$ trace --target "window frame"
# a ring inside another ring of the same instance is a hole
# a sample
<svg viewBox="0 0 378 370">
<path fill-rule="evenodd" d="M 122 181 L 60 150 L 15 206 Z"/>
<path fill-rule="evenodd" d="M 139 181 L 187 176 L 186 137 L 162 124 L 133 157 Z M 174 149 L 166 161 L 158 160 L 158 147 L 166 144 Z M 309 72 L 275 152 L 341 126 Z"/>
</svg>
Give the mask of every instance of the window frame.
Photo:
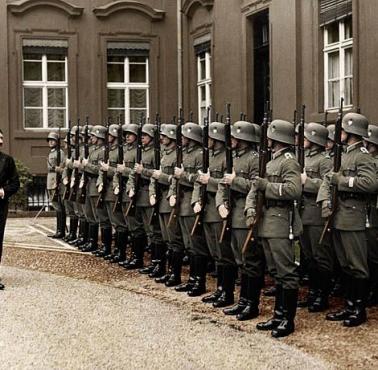
<svg viewBox="0 0 378 370">
<path fill-rule="evenodd" d="M 49 109 L 56 109 L 64 111 L 65 109 L 65 121 L 62 129 L 68 128 L 69 116 L 68 75 L 68 59 L 67 55 L 64 56 L 64 60 L 48 60 L 47 54 L 41 54 L 42 58 L 40 59 L 25 59 L 24 55 L 23 53 L 22 66 L 22 77 L 23 85 L 22 83 L 23 119 L 23 128 L 26 130 L 35 130 L 42 131 L 56 129 L 59 127 L 48 127 L 48 115 Z M 42 70 L 42 80 L 24 80 L 24 62 L 40 62 Z M 49 107 L 48 102 L 48 88 L 61 88 L 65 90 L 65 103 L 64 107 Z M 42 107 L 29 107 L 25 105 L 25 88 L 31 88 L 42 89 Z M 48 81 L 48 63 L 55 63 L 64 63 L 65 77 L 64 81 Z M 42 127 L 27 127 L 26 124 L 25 109 L 32 110 L 42 110 Z"/>
<path fill-rule="evenodd" d="M 149 63 L 149 57 L 145 55 L 145 62 L 130 62 L 129 58 L 133 56 L 125 56 L 123 62 L 111 62 L 107 61 L 106 66 L 107 69 L 109 64 L 123 64 L 124 68 L 124 82 L 109 82 L 107 81 L 106 85 L 107 91 L 107 95 L 109 90 L 124 90 L 124 106 L 120 108 L 109 107 L 108 94 L 107 97 L 107 112 L 110 110 L 118 111 L 122 112 L 122 116 L 124 117 L 124 124 L 128 124 L 131 123 L 130 118 L 130 112 L 133 110 L 140 110 L 144 109 L 146 112 L 146 121 L 148 120 L 149 114 L 150 99 L 149 95 L 150 91 Z M 146 91 L 146 108 L 130 108 L 130 90 L 142 90 Z M 146 66 L 146 82 L 130 82 L 130 64 L 142 64 Z"/>
<path fill-rule="evenodd" d="M 324 109 L 330 111 L 335 111 L 340 107 L 336 106 L 330 106 L 329 91 L 329 82 L 339 81 L 339 97 L 345 97 L 345 83 L 347 79 L 352 79 L 351 100 L 351 104 L 345 104 L 345 108 L 353 108 L 353 63 L 352 66 L 352 74 L 348 75 L 345 75 L 345 60 L 346 50 L 352 49 L 352 63 L 353 61 L 353 31 L 350 38 L 345 38 L 345 21 L 350 17 L 347 17 L 335 22 L 338 23 L 339 41 L 329 44 L 328 43 L 328 25 L 325 26 L 323 32 L 323 49 L 324 71 Z M 329 78 L 329 55 L 333 53 L 337 53 L 339 57 L 339 76 L 336 78 Z"/>
<path fill-rule="evenodd" d="M 204 52 L 197 55 L 197 88 L 198 110 L 198 120 L 200 125 L 202 125 L 204 120 L 204 116 L 202 116 L 202 109 L 206 110 L 206 109 L 210 107 L 212 103 L 211 94 L 212 79 L 211 76 L 211 54 L 209 50 Z M 201 62 L 203 59 L 202 55 L 204 55 L 205 63 L 205 78 L 201 80 L 202 73 L 202 69 Z M 205 87 L 205 100 L 200 99 L 202 98 L 202 87 Z M 204 100 L 205 105 L 201 104 Z"/>
</svg>

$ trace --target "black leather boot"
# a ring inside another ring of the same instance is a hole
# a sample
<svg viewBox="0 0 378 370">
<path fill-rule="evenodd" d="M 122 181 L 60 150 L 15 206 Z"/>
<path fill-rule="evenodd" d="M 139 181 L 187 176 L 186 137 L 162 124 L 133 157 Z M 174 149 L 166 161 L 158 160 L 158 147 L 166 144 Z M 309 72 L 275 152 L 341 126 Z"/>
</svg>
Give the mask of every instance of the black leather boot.
<svg viewBox="0 0 378 370">
<path fill-rule="evenodd" d="M 70 217 L 70 220 L 69 233 L 63 240 L 68 243 L 77 239 L 78 220 L 78 218 L 76 217 Z"/>
<path fill-rule="evenodd" d="M 107 235 L 108 235 L 109 231 L 107 230 L 110 229 L 110 244 L 109 249 L 107 245 L 103 245 L 103 250 L 105 251 L 103 257 L 104 260 L 107 261 L 111 262 L 112 260 L 118 252 L 114 250 L 114 252 L 112 252 L 112 243 L 113 239 L 112 228 L 109 228 L 105 229 L 100 229 L 102 230 L 101 234 L 103 233 Z M 116 233 L 115 236 L 115 248 L 117 245 L 118 233 Z"/>
<path fill-rule="evenodd" d="M 272 337 L 276 338 L 285 337 L 293 333 L 295 329 L 295 325 L 294 321 L 296 313 L 298 296 L 298 289 L 283 289 L 283 319 L 277 327 L 273 329 L 271 333 Z"/>
<path fill-rule="evenodd" d="M 318 287 L 315 299 L 309 304 L 308 309 L 309 312 L 320 312 L 324 311 L 329 308 L 329 297 L 331 286 L 331 273 L 324 271 L 319 271 L 318 282 Z"/>
<path fill-rule="evenodd" d="M 187 292 L 188 296 L 192 297 L 196 297 L 206 293 L 206 277 L 208 258 L 205 256 L 201 256 L 197 255 L 196 257 L 195 255 L 195 262 L 196 266 L 195 268 L 196 274 L 195 279 L 195 283 L 191 289 Z"/>
<path fill-rule="evenodd" d="M 112 236 L 112 229 L 110 228 L 101 228 L 101 244 L 99 248 L 98 244 L 98 240 L 97 242 L 97 246 L 95 254 L 98 257 L 103 257 L 110 254 L 111 250 Z M 96 225 L 97 227 L 96 234 L 97 232 L 97 239 L 98 237 L 98 225 Z"/>
<path fill-rule="evenodd" d="M 282 296 L 282 286 L 278 284 L 277 283 L 276 288 L 275 306 L 274 308 L 273 317 L 267 321 L 258 323 L 256 326 L 257 331 L 258 330 L 266 331 L 268 330 L 272 330 L 279 326 L 279 325 L 283 319 L 283 315 Z"/>
<path fill-rule="evenodd" d="M 62 227 L 62 220 L 63 212 L 61 211 L 57 211 L 56 214 L 56 232 L 53 234 L 48 234 L 47 237 L 55 239 L 60 239 L 64 237 L 64 234 L 61 229 Z"/>
<path fill-rule="evenodd" d="M 124 231 L 119 231 L 117 232 L 116 241 L 116 250 L 118 250 L 118 251 L 117 255 L 113 257 L 114 258 L 110 261 L 113 263 L 118 263 L 125 261 L 126 257 L 126 249 L 128 237 L 128 235 L 127 231 L 123 230 Z"/>
<path fill-rule="evenodd" d="M 88 243 L 81 247 L 79 249 L 83 251 L 84 252 L 89 252 L 96 251 L 98 248 L 98 233 L 99 225 L 97 224 L 90 224 L 89 227 L 89 238 Z"/>
<path fill-rule="evenodd" d="M 366 306 L 367 291 L 368 285 L 368 281 L 364 279 L 358 279 L 352 278 L 352 293 L 353 309 L 353 313 L 347 318 L 343 321 L 343 325 L 347 327 L 355 327 L 360 325 L 367 321 Z"/>
<path fill-rule="evenodd" d="M 74 246 L 79 247 L 87 243 L 88 239 L 89 227 L 89 225 L 87 221 L 83 219 L 80 219 L 79 222 L 79 233 L 77 239 L 70 242 L 69 243 L 69 244 Z"/>
<path fill-rule="evenodd" d="M 249 320 L 255 318 L 259 315 L 259 307 L 261 290 L 263 285 L 263 281 L 264 277 L 255 278 L 253 277 L 247 277 L 247 296 L 246 305 L 244 309 L 236 316 L 237 320 L 242 321 Z"/>
<path fill-rule="evenodd" d="M 155 255 L 156 257 L 154 270 L 147 275 L 151 278 L 159 278 L 165 275 L 166 271 L 166 254 L 167 248 L 165 243 L 161 243 L 163 244 L 156 245 Z"/>
<path fill-rule="evenodd" d="M 221 295 L 223 291 L 223 286 L 224 270 L 224 266 L 218 264 L 217 267 L 217 288 L 214 292 L 209 295 L 207 295 L 202 298 L 202 302 L 207 303 L 212 303 L 216 301 Z"/>
<path fill-rule="evenodd" d="M 236 304 L 230 307 L 223 310 L 224 314 L 229 315 L 236 315 L 242 312 L 246 306 L 247 304 L 247 296 L 248 282 L 248 278 L 246 274 L 242 274 L 241 277 L 241 282 L 239 300 Z"/>
<path fill-rule="evenodd" d="M 166 286 L 169 287 L 177 286 L 181 284 L 181 275 L 182 265 L 183 253 L 175 251 L 173 251 L 172 256 L 172 272 L 169 278 L 168 279 L 165 283 Z"/>
<path fill-rule="evenodd" d="M 308 285 L 309 287 L 307 295 L 305 299 L 298 301 L 298 302 L 297 306 L 301 308 L 307 307 L 311 307 L 318 295 L 318 290 L 320 289 L 319 282 L 319 274 L 314 267 L 308 267 Z"/>
<path fill-rule="evenodd" d="M 131 260 L 128 264 L 124 266 L 127 270 L 130 270 L 139 269 L 143 267 L 143 262 L 145 247 L 147 243 L 147 238 L 144 234 L 143 236 L 137 237 L 133 239 L 132 246 L 133 257 Z"/>
<path fill-rule="evenodd" d="M 224 265 L 223 268 L 223 289 L 222 293 L 218 299 L 213 303 L 213 307 L 217 308 L 221 308 L 229 306 L 234 304 L 234 296 L 235 282 L 237 271 L 237 267 L 230 265 Z"/>
<path fill-rule="evenodd" d="M 190 255 L 189 258 L 189 267 L 190 265 L 189 272 L 189 278 L 187 282 L 176 286 L 175 289 L 178 292 L 187 292 L 191 290 L 195 283 L 195 279 L 196 273 L 195 269 L 194 256 Z M 183 255 L 183 259 L 185 258 Z"/>
<path fill-rule="evenodd" d="M 149 247 L 151 257 L 151 261 L 149 265 L 146 266 L 139 270 L 137 271 L 141 274 L 143 274 L 147 275 L 151 273 L 152 273 L 155 268 L 157 263 L 158 263 L 157 256 L 157 247 L 155 243 L 151 243 Z M 147 251 L 145 247 L 145 252 Z"/>
<path fill-rule="evenodd" d="M 172 257 L 173 253 L 171 249 L 167 249 L 165 257 L 167 262 L 167 272 L 163 275 L 160 277 L 155 278 L 155 282 L 158 283 L 163 283 L 167 282 L 170 277 L 172 273 Z"/>
<path fill-rule="evenodd" d="M 344 276 L 343 281 L 344 281 L 346 285 L 344 286 L 345 294 L 345 299 L 346 299 L 344 308 L 338 311 L 329 313 L 326 316 L 326 320 L 331 321 L 342 321 L 346 319 L 352 314 L 354 310 L 353 293 L 352 279 L 348 276 Z"/>
<path fill-rule="evenodd" d="M 372 307 L 378 305 L 378 265 L 373 263 L 370 263 L 369 267 L 370 275 L 369 290 L 367 300 L 367 305 L 368 307 Z"/>
</svg>

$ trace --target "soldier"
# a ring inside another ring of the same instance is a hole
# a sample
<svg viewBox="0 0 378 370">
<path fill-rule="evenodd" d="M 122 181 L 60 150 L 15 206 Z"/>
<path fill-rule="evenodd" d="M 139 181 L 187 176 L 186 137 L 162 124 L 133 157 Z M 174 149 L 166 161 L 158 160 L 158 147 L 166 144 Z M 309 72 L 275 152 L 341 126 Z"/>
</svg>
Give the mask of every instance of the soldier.
<svg viewBox="0 0 378 370">
<path fill-rule="evenodd" d="M 184 247 L 176 217 L 172 219 L 168 226 L 171 210 L 168 198 L 169 187 L 174 173 L 174 169 L 176 165 L 176 132 L 177 126 L 173 124 L 165 124 L 161 126 L 161 142 L 164 147 L 161 159 L 161 168 L 158 170 L 153 170 L 150 188 L 150 204 L 154 206 L 157 200 L 156 187 L 156 183 L 158 183 L 160 193 L 158 210 L 159 214 L 159 221 L 163 239 L 167 246 L 168 252 L 168 273 L 154 280 L 159 283 L 165 283 L 167 287 L 175 286 L 181 283 L 181 271 Z M 157 257 L 161 264 L 165 264 L 166 257 L 163 255 Z M 161 270 L 165 270 L 164 266 Z"/>
<path fill-rule="evenodd" d="M 190 273 L 189 280 L 185 283 L 176 286 L 175 290 L 179 292 L 187 292 L 190 297 L 199 296 L 206 292 L 206 274 L 208 258 L 208 250 L 201 228 L 197 228 L 197 232 L 192 236 L 191 235 L 195 220 L 195 214 L 191 204 L 192 193 L 194 185 L 198 177 L 198 172 L 201 168 L 202 162 L 202 152 L 201 148 L 202 142 L 202 129 L 198 124 L 191 122 L 187 122 L 182 127 L 183 163 L 181 167 L 175 167 L 174 174 L 175 181 L 172 181 L 169 193 L 169 202 L 171 207 L 175 207 L 176 203 L 176 187 L 178 182 L 180 191 L 179 208 L 178 214 L 180 227 L 186 251 L 189 255 Z"/>
<path fill-rule="evenodd" d="M 333 269 L 333 257 L 332 248 L 328 245 L 320 245 L 319 242 L 324 226 L 324 220 L 321 216 L 321 208 L 316 202 L 317 194 L 324 177 L 330 170 L 332 166 L 331 161 L 324 151 L 328 135 L 328 129 L 318 123 L 309 123 L 304 130 L 304 149 L 306 150 L 304 171 L 301 176 L 303 190 L 303 194 L 301 204 L 301 215 L 303 227 L 303 233 L 301 237 L 302 248 L 305 259 L 309 261 L 308 267 L 309 279 L 309 292 L 305 302 L 310 312 L 315 312 L 324 311 L 328 306 L 328 297 L 330 292 Z"/>
<path fill-rule="evenodd" d="M 113 253 L 109 252 L 108 254 L 104 255 L 104 259 L 114 263 L 123 262 L 126 257 L 127 229 L 125 219 L 121 211 L 113 211 L 116 198 L 114 192 L 113 179 L 116 169 L 118 157 L 118 135 L 119 125 L 113 124 L 109 126 L 108 138 L 109 146 L 109 159 L 107 163 L 100 161 L 100 167 L 98 183 L 102 184 L 106 187 L 104 199 L 107 216 L 116 232 L 115 243 L 115 248 Z"/>
<path fill-rule="evenodd" d="M 301 195 L 301 171 L 292 149 L 294 142 L 294 126 L 289 122 L 281 120 L 274 120 L 270 125 L 267 132 L 268 144 L 272 151 L 272 158 L 267 165 L 265 178 L 256 178 L 246 201 L 245 211 L 248 225 L 253 224 L 256 216 L 256 191 L 262 191 L 265 197 L 265 204 L 262 216 L 258 224 L 258 234 L 262 239 L 264 251 L 270 275 L 275 279 L 276 287 L 276 294 L 273 318 L 256 326 L 258 330 L 271 330 L 272 336 L 277 338 L 286 336 L 294 331 L 294 320 L 296 312 L 298 292 L 298 284 L 299 278 L 295 261 L 293 238 L 300 235 L 302 227 L 297 207 L 294 207 L 294 201 L 299 199 Z"/>
<path fill-rule="evenodd" d="M 157 277 L 165 274 L 160 270 L 159 260 L 154 258 L 165 253 L 165 245 L 163 242 L 159 224 L 155 217 L 153 217 L 154 209 L 150 203 L 149 190 L 150 180 L 155 166 L 153 145 L 154 129 L 154 125 L 148 123 L 143 125 L 142 130 L 142 144 L 143 146 L 141 163 L 135 163 L 134 170 L 130 175 L 127 186 L 129 198 L 137 197 L 135 201 L 137 218 L 142 219 L 144 225 L 145 233 L 150 235 L 150 239 L 152 247 L 152 263 L 148 266 L 139 270 L 140 273 L 147 274 L 151 277 Z M 143 258 L 134 263 L 130 262 L 127 266 L 128 269 L 143 267 Z M 143 257 L 145 245 L 138 245 L 139 250 L 138 255 Z M 137 190 L 135 179 L 136 174 L 140 176 L 139 183 L 139 187 Z"/>
<path fill-rule="evenodd" d="M 259 157 L 257 151 L 257 143 L 259 142 L 260 132 L 259 126 L 246 121 L 238 121 L 232 126 L 231 133 L 231 137 L 232 149 L 234 150 L 233 173 L 229 174 L 225 174 L 222 182 L 219 186 L 216 203 L 220 214 L 223 219 L 227 217 L 229 212 L 231 212 L 231 246 L 233 254 L 233 258 L 232 265 L 234 269 L 228 278 L 230 281 L 230 291 L 226 293 L 231 296 L 226 303 L 219 300 L 214 303 L 215 307 L 221 307 L 233 303 L 233 295 L 236 271 L 234 267 L 238 266 L 241 270 L 241 287 L 239 300 L 237 304 L 224 310 L 225 315 L 236 315 L 237 320 L 242 321 L 254 318 L 259 315 L 259 309 L 260 295 L 264 280 L 264 274 L 265 264 L 263 251 L 261 245 L 254 241 L 244 256 L 242 249 L 248 233 L 248 227 L 244 216 L 245 200 L 250 189 L 252 180 L 258 175 L 259 165 Z M 224 184 L 230 186 L 231 196 L 231 205 L 227 206 L 227 197 Z"/>
<path fill-rule="evenodd" d="M 97 186 L 97 182 L 100 166 L 100 161 L 104 161 L 105 147 L 105 135 L 107 135 L 107 128 L 100 125 L 93 126 L 91 133 L 91 138 L 92 146 L 89 152 L 89 158 L 82 158 L 82 165 L 85 172 L 89 179 L 87 184 L 85 206 L 85 214 L 89 224 L 89 242 L 82 249 L 82 251 L 87 252 L 98 250 L 98 233 L 99 225 L 101 228 L 101 235 L 102 247 L 104 252 L 104 256 L 110 254 L 112 238 L 112 232 L 111 225 L 108 218 L 106 210 L 97 208 L 97 201 L 99 196 Z"/>
<path fill-rule="evenodd" d="M 61 239 L 65 236 L 66 220 L 66 215 L 64 205 L 61 199 L 62 191 L 61 184 L 57 184 L 57 174 L 62 174 L 63 170 L 63 165 L 65 158 L 64 151 L 60 148 L 60 163 L 58 163 L 58 149 L 57 151 L 58 141 L 60 140 L 59 136 L 57 132 L 50 132 L 47 138 L 48 144 L 51 150 L 50 151 L 47 160 L 47 166 L 48 170 L 47 179 L 47 189 L 49 196 L 50 201 L 52 205 L 56 212 L 56 234 L 49 234 L 48 237 L 54 238 Z"/>
<path fill-rule="evenodd" d="M 378 224 L 377 201 L 378 199 L 376 193 L 370 197 L 368 208 L 367 229 L 366 231 L 367 235 L 368 261 L 370 276 L 368 305 L 373 306 L 378 304 L 378 248 L 377 244 L 378 236 Z M 378 166 L 378 127 L 375 125 L 369 125 L 368 130 L 368 136 L 363 138 L 366 143 L 367 149 L 372 156 L 377 170 Z"/>
<path fill-rule="evenodd" d="M 333 158 L 334 154 L 333 147 L 334 149 L 334 143 L 335 125 L 333 124 L 327 126 L 328 134 L 325 149 L 326 149 L 326 153 L 329 158 Z"/>
<path fill-rule="evenodd" d="M 336 187 L 338 206 L 333 217 L 333 227 L 332 238 L 338 260 L 345 278 L 345 291 L 346 303 L 345 308 L 340 311 L 328 314 L 325 319 L 333 321 L 343 321 L 344 326 L 349 327 L 357 326 L 366 321 L 366 302 L 369 274 L 367 258 L 366 225 L 368 198 L 366 193 L 373 193 L 376 189 L 376 171 L 373 159 L 363 145 L 362 137 L 367 137 L 368 122 L 365 116 L 355 113 L 347 113 L 342 120 L 341 141 L 346 144 L 346 150 L 341 159 L 340 172 L 330 172 L 325 178 L 318 195 L 318 202 L 322 202 L 322 213 L 323 217 L 329 217 L 331 212 L 329 207 L 331 190 L 331 186 Z"/>
<path fill-rule="evenodd" d="M 119 265 L 127 269 L 133 269 L 141 267 L 143 263 L 144 248 L 147 243 L 147 239 L 140 213 L 137 213 L 134 206 L 132 210 L 127 214 L 126 221 L 127 227 L 130 234 L 130 240 L 132 251 L 131 258 L 124 261 L 120 261 Z M 117 183 L 121 178 L 124 184 L 130 184 L 128 181 L 130 176 L 134 170 L 136 159 L 137 146 L 138 126 L 137 124 L 126 124 L 122 126 L 123 132 L 126 137 L 126 141 L 124 149 L 124 164 L 117 164 L 117 172 L 121 177 L 116 178 L 113 185 L 116 193 L 119 191 Z M 128 195 L 130 188 L 123 191 L 122 207 L 124 216 L 127 212 L 127 211 L 131 205 L 131 200 Z"/>
</svg>

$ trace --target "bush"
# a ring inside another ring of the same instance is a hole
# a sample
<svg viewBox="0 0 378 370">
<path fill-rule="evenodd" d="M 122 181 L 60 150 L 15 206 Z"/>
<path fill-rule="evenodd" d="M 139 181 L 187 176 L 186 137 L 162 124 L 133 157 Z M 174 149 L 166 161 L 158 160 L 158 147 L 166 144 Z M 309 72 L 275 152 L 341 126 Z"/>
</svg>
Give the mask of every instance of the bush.
<svg viewBox="0 0 378 370">
<path fill-rule="evenodd" d="M 31 184 L 32 180 L 32 176 L 29 171 L 29 169 L 20 161 L 16 159 L 15 162 L 19 177 L 20 184 L 20 188 L 18 192 L 11 197 L 10 202 L 10 209 L 17 210 L 17 209 L 26 210 L 28 204 L 27 187 Z"/>
</svg>

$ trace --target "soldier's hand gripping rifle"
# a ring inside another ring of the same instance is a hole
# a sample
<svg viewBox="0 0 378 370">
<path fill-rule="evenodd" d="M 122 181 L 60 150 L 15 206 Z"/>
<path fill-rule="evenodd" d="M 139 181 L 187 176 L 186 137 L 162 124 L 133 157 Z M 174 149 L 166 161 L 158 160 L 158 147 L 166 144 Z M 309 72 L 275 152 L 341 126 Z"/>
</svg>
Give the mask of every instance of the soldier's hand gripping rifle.
<svg viewBox="0 0 378 370">
<path fill-rule="evenodd" d="M 225 143 L 226 165 L 226 173 L 231 174 L 233 171 L 233 157 L 231 139 L 231 105 L 228 103 L 226 107 L 227 113 L 225 125 Z M 232 217 L 231 200 L 231 190 L 229 185 L 225 185 L 225 190 L 227 194 L 226 206 L 228 210 L 228 214 L 227 218 L 223 220 L 223 223 L 221 233 L 219 240 L 220 244 L 222 242 L 227 231 L 231 230 Z"/>
<path fill-rule="evenodd" d="M 343 104 L 344 100 L 342 97 L 340 101 L 340 106 L 335 126 L 334 143 L 334 158 L 333 171 L 336 172 L 340 171 L 341 163 L 343 146 L 341 140 L 342 123 L 343 113 Z M 335 212 L 338 206 L 338 192 L 337 185 L 330 184 L 330 203 L 329 201 L 330 214 L 327 219 L 320 238 L 319 243 L 322 244 L 326 233 L 332 231 L 333 221 Z"/>
<path fill-rule="evenodd" d="M 77 183 L 76 188 L 77 190 L 77 186 L 80 186 L 80 193 L 78 198 L 78 202 L 81 204 L 85 204 L 86 200 L 87 192 L 87 186 L 89 179 L 88 173 L 84 170 L 82 176 L 82 182 L 79 177 L 77 181 L 75 179 L 75 183 Z M 83 158 L 87 159 L 88 161 L 89 155 L 89 127 L 88 118 L 87 116 L 86 123 L 84 130 L 84 145 Z M 77 138 L 78 142 L 78 158 L 80 158 L 79 139 L 79 134 Z M 80 176 L 79 172 L 77 176 Z"/>
<path fill-rule="evenodd" d="M 122 203 L 124 187 L 124 182 L 122 174 L 118 173 L 117 175 L 117 173 L 113 176 L 118 176 L 118 192 L 116 195 L 116 199 L 113 208 L 113 212 L 118 212 L 122 211 Z M 124 146 L 123 137 L 122 121 L 121 116 L 120 116 L 118 120 L 118 154 L 117 163 L 121 165 L 122 165 L 124 161 L 124 157 L 123 144 Z"/>
<path fill-rule="evenodd" d="M 202 164 L 202 173 L 207 173 L 209 169 L 209 149 L 208 145 L 209 133 L 210 108 L 207 108 L 207 113 L 204 119 L 203 133 Z M 207 185 L 201 185 L 200 192 L 200 198 L 201 210 L 196 216 L 194 224 L 191 233 L 192 237 L 193 236 L 197 227 L 200 223 L 203 218 L 204 210 L 206 203 L 207 189 Z"/>
<path fill-rule="evenodd" d="M 180 108 L 177 128 L 176 131 L 176 167 L 180 167 L 181 168 L 183 162 L 183 158 L 182 135 L 182 127 L 184 123 L 183 112 L 184 111 Z M 179 212 L 180 202 L 180 185 L 178 180 L 177 179 L 176 186 L 176 203 L 174 207 L 172 207 L 172 208 L 167 225 L 169 227 L 171 224 L 173 220 Z"/>
<path fill-rule="evenodd" d="M 62 180 L 62 175 L 60 171 L 56 172 L 56 186 L 52 200 L 55 202 L 61 203 L 62 200 L 60 194 L 60 187 Z M 56 145 L 57 151 L 57 163 L 56 167 L 60 167 L 62 163 L 61 152 L 61 143 L 60 132 L 60 128 L 59 126 L 58 130 L 57 147 Z"/>
<path fill-rule="evenodd" d="M 267 102 L 262 125 L 261 126 L 261 131 L 259 149 L 259 171 L 258 175 L 260 178 L 264 178 L 266 173 L 266 168 L 269 158 L 268 143 L 267 132 L 270 120 L 269 115 L 269 102 Z M 256 202 L 254 222 L 252 224 L 249 228 L 246 238 L 243 245 L 242 252 L 244 255 L 247 251 L 251 240 L 253 240 L 253 234 L 256 226 L 261 218 L 263 214 L 263 209 L 265 202 L 265 196 L 264 191 L 258 190 L 256 196 Z"/>
<path fill-rule="evenodd" d="M 64 200 L 68 200 L 70 195 L 70 186 L 71 178 L 73 170 L 69 168 L 68 167 L 66 172 L 67 176 L 67 181 L 65 184 L 65 188 L 63 198 Z M 67 134 L 67 159 L 70 160 L 72 159 L 72 155 L 71 136 L 71 120 L 69 120 L 69 126 Z"/>
<path fill-rule="evenodd" d="M 138 194 L 140 185 L 140 174 L 134 172 L 133 177 L 134 175 L 134 194 L 132 198 L 131 198 L 127 208 L 125 212 L 125 217 L 132 214 L 135 210 L 137 194 Z M 137 135 L 136 161 L 136 163 L 141 164 L 142 160 L 142 129 L 144 122 L 144 115 L 142 114 L 138 128 Z"/>
<path fill-rule="evenodd" d="M 154 167 L 156 170 L 160 170 L 161 164 L 161 145 L 160 141 L 161 123 L 159 114 L 157 113 L 156 115 L 155 122 L 153 142 L 154 144 Z M 158 217 L 159 211 L 159 201 L 158 201 L 160 197 L 160 187 L 157 179 L 154 184 L 155 190 L 156 202 L 153 208 L 154 208 L 150 218 L 149 220 L 149 224 L 151 225 L 153 221 L 154 217 Z"/>
<path fill-rule="evenodd" d="M 100 183 L 99 188 L 99 196 L 97 200 L 96 207 L 101 209 L 104 207 L 105 203 L 105 196 L 107 188 L 107 171 L 102 171 L 102 183 Z M 104 157 L 103 161 L 104 163 L 108 163 L 109 159 L 110 146 L 109 139 L 109 132 L 110 120 L 109 116 L 107 122 L 106 127 L 107 129 L 105 133 L 105 137 L 104 142 L 105 142 L 104 149 L 105 147 L 104 153 Z"/>
</svg>

